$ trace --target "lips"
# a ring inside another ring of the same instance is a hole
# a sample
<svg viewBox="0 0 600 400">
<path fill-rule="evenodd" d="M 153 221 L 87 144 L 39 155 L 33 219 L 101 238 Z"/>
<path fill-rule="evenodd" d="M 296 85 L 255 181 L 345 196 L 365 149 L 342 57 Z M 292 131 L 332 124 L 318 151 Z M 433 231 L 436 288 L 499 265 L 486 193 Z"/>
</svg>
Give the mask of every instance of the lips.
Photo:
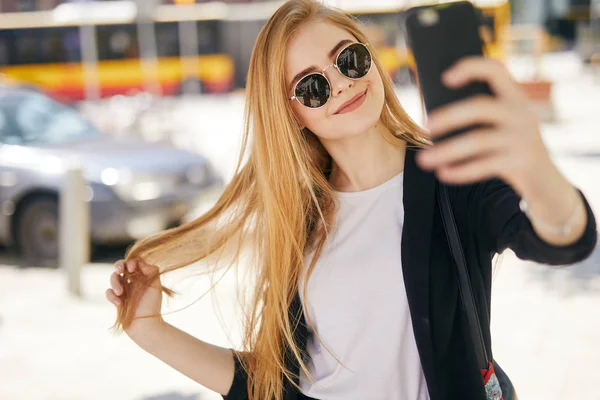
<svg viewBox="0 0 600 400">
<path fill-rule="evenodd" d="M 366 94 L 366 90 L 356 95 L 349 100 L 344 103 L 336 110 L 334 114 L 337 114 L 344 110 L 344 108 L 345 108 L 361 98 L 362 96 Z"/>
</svg>

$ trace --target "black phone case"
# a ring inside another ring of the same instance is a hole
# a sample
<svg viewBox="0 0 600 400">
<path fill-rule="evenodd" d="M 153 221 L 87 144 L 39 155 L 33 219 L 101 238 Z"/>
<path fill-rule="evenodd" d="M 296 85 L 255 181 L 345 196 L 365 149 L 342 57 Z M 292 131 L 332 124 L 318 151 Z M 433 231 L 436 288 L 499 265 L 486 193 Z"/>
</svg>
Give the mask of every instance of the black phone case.
<svg viewBox="0 0 600 400">
<path fill-rule="evenodd" d="M 479 34 L 480 18 L 471 3 L 466 1 L 429 6 L 416 7 L 410 10 L 406 20 L 406 36 L 408 40 L 408 44 L 413 53 L 417 70 L 417 77 L 427 113 L 441 106 L 479 94 L 492 94 L 488 85 L 481 82 L 473 82 L 459 89 L 450 89 L 441 82 L 441 74 L 465 56 L 483 56 L 483 43 Z M 435 23 L 424 21 L 421 12 L 426 9 L 432 9 L 438 17 Z M 475 127 L 471 126 L 456 131 L 450 132 L 434 140 L 436 142 L 457 135 Z"/>
</svg>

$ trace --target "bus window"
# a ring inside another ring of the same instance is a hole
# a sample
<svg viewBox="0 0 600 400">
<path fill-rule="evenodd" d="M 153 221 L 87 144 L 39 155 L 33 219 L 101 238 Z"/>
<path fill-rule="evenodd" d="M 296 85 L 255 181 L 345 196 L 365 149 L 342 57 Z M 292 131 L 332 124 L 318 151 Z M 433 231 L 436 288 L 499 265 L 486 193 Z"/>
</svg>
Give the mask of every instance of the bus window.
<svg viewBox="0 0 600 400">
<path fill-rule="evenodd" d="M 62 32 L 61 37 L 63 47 L 65 54 L 65 61 L 70 62 L 81 62 L 80 32 L 78 27 L 69 27 L 61 29 Z"/>
<path fill-rule="evenodd" d="M 198 21 L 197 25 L 198 47 L 198 54 L 210 54 L 219 53 L 220 45 L 219 41 L 221 36 L 219 33 L 219 21 L 207 20 L 209 21 Z"/>
<path fill-rule="evenodd" d="M 0 66 L 5 66 L 10 64 L 10 49 L 8 41 L 6 37 L 0 37 Z"/>
<path fill-rule="evenodd" d="M 78 62 L 82 59 L 79 44 L 79 32 L 77 27 L 64 27 L 62 28 L 28 28 L 19 30 L 7 31 L 3 31 L 0 39 L 0 65 L 16 65 L 73 62 Z"/>
<path fill-rule="evenodd" d="M 37 64 L 43 62 L 39 46 L 40 39 L 39 30 L 37 29 L 25 29 L 15 35 L 15 53 L 16 58 L 13 62 L 13 64 Z"/>
<path fill-rule="evenodd" d="M 157 44 L 157 53 L 159 57 L 178 57 L 180 53 L 179 32 L 178 23 L 174 22 L 155 23 L 156 40 Z M 219 25 L 219 21 L 197 21 L 197 37 L 198 47 L 197 54 L 210 54 L 219 53 L 219 42 L 220 36 L 218 32 Z"/>
<path fill-rule="evenodd" d="M 139 58 L 139 48 L 136 27 L 133 25 L 102 25 L 97 27 L 97 36 L 98 54 L 99 60 L 111 60 L 129 58 Z"/>
<path fill-rule="evenodd" d="M 155 29 L 157 52 L 157 57 L 178 57 L 180 53 L 179 36 L 177 23 L 169 22 L 155 23 Z"/>
<path fill-rule="evenodd" d="M 59 63 L 67 61 L 67 55 L 64 48 L 63 41 L 63 33 L 60 29 L 54 28 L 49 29 L 43 29 L 40 33 L 40 42 L 42 63 Z"/>
</svg>

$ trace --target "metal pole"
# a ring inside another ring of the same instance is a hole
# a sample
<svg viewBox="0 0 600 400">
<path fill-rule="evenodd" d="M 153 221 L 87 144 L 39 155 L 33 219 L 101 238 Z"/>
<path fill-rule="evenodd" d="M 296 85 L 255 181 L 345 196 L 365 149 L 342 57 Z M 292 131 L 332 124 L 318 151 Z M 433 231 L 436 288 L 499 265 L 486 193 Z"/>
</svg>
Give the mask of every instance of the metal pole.
<svg viewBox="0 0 600 400">
<path fill-rule="evenodd" d="M 67 169 L 61 191 L 59 209 L 60 267 L 67 275 L 68 292 L 76 296 L 81 296 L 81 270 L 83 265 L 88 263 L 90 258 L 90 221 L 89 206 L 86 200 L 86 183 L 83 177 L 81 167 L 78 163 L 74 163 Z"/>
<path fill-rule="evenodd" d="M 200 80 L 197 78 L 199 73 L 198 42 L 198 35 L 197 22 L 194 20 L 190 21 L 178 21 L 178 31 L 180 50 L 180 59 L 182 75 L 182 89 L 185 94 L 196 94 L 200 93 Z M 179 7 L 186 7 L 185 4 Z"/>
<path fill-rule="evenodd" d="M 138 30 L 138 35 L 140 47 L 140 60 L 145 90 L 156 95 L 161 95 L 161 89 L 158 80 L 158 65 L 157 54 L 155 44 L 155 36 L 154 27 L 152 22 L 138 22 L 137 26 Z"/>
<path fill-rule="evenodd" d="M 100 97 L 100 92 L 98 78 L 98 54 L 95 30 L 96 31 L 95 25 L 82 24 L 79 29 L 80 35 L 80 43 L 81 49 L 83 74 L 85 89 L 85 96 L 87 100 L 98 100 Z"/>
<path fill-rule="evenodd" d="M 137 29 L 140 52 L 140 60 L 145 90 L 156 95 L 161 95 L 162 90 L 159 83 L 158 74 L 158 64 L 155 33 L 153 19 L 154 10 L 159 1 L 156 0 L 136 0 L 137 10 Z"/>
</svg>

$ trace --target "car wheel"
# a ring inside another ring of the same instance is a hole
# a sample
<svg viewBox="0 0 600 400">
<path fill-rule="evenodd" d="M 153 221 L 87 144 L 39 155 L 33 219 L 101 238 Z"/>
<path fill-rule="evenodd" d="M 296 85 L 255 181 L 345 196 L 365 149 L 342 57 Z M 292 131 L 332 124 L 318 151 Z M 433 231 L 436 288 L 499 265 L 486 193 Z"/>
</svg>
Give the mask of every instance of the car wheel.
<svg viewBox="0 0 600 400">
<path fill-rule="evenodd" d="M 31 201 L 24 205 L 20 211 L 17 221 L 17 243 L 22 257 L 28 262 L 42 266 L 57 266 L 59 250 L 59 232 L 58 203 L 57 199 L 46 197 L 42 197 Z"/>
</svg>

